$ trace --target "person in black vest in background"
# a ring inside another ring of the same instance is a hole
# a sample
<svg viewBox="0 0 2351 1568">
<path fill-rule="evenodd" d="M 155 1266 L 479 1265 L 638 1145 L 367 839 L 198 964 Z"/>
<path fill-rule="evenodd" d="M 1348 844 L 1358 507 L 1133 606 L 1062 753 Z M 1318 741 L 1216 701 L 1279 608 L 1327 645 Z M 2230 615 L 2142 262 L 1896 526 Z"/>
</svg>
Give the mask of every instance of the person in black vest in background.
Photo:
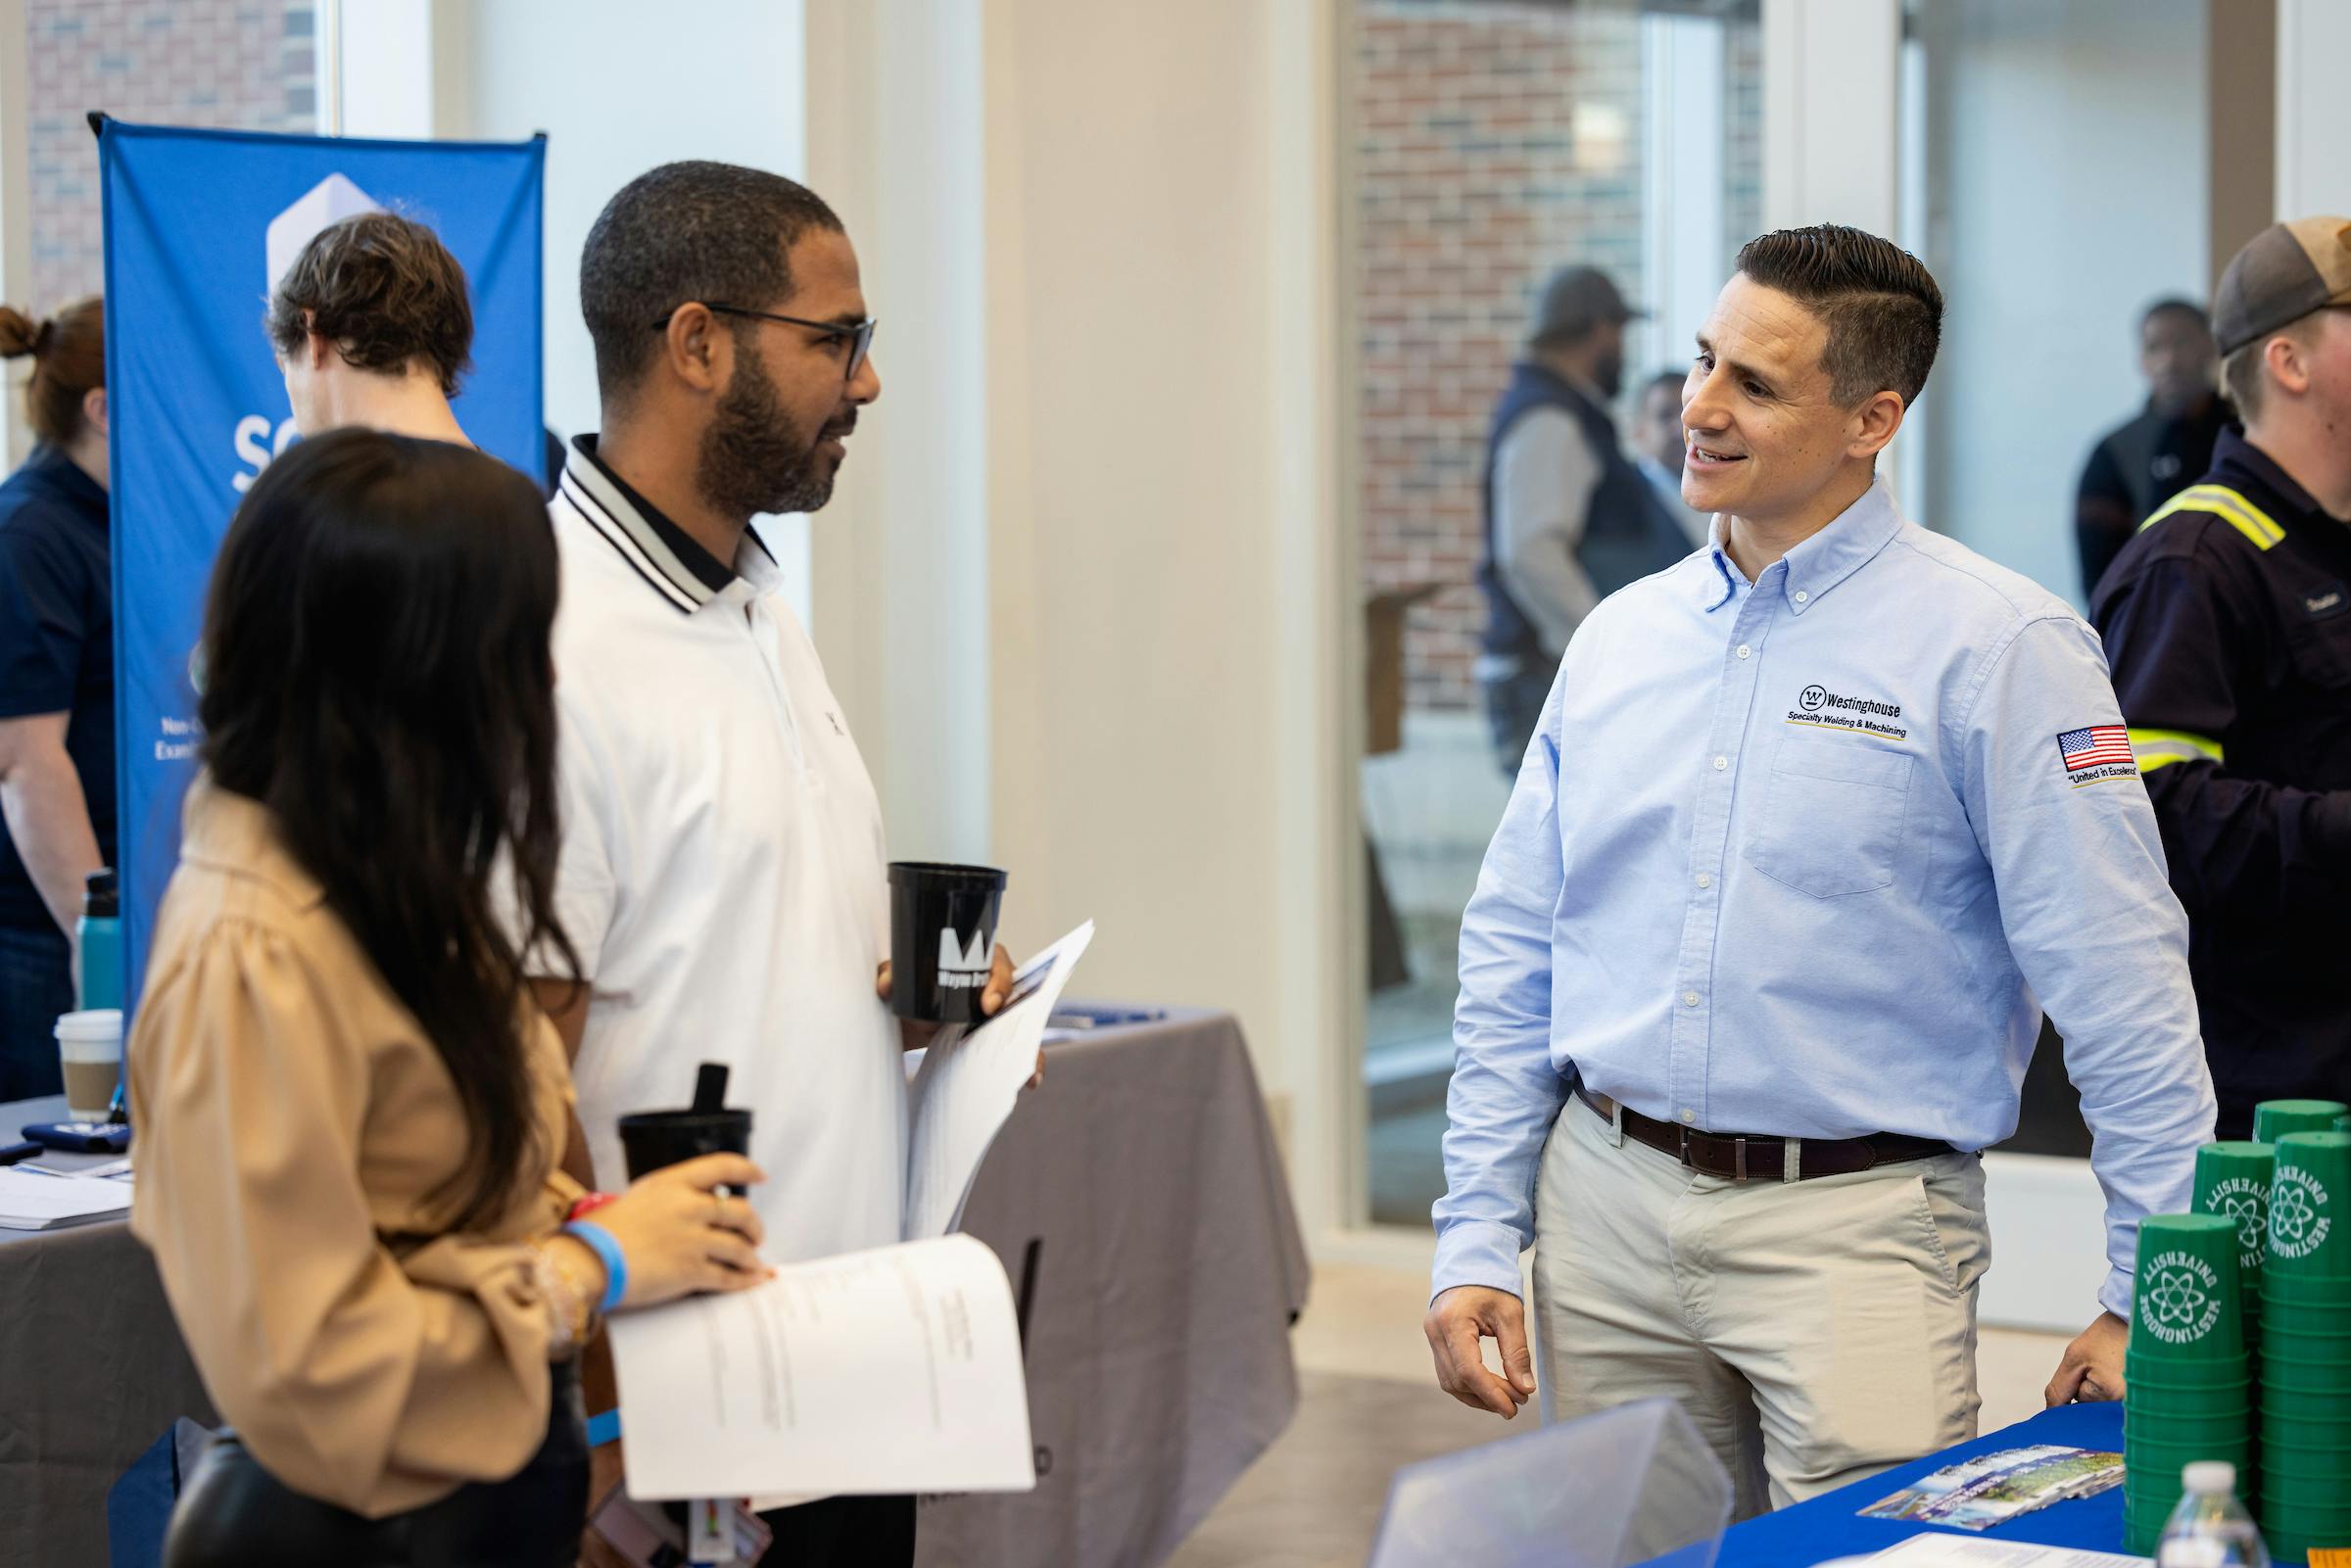
<svg viewBox="0 0 2351 1568">
<path fill-rule="evenodd" d="M 1488 602 L 1489 620 L 1478 664 L 1498 765 L 1513 778 L 1569 639 L 1590 609 L 1614 590 L 1674 563 L 1691 550 L 1690 541 L 1622 450 L 1608 407 L 1621 390 L 1624 323 L 1635 316 L 1607 273 L 1580 264 L 1557 272 L 1543 293 L 1525 358 L 1515 365 L 1491 420 L 1483 493 L 1484 549 L 1476 579 Z"/>
<path fill-rule="evenodd" d="M 2139 415 L 2105 434 L 2091 451 L 2077 488 L 2076 530 L 2085 598 L 2094 597 L 2101 577 L 2143 519 L 2197 480 L 2210 464 L 2218 436 L 2236 414 L 2219 389 L 2219 357 L 2207 313 L 2189 300 L 2159 299 L 2141 313 L 2138 331 L 2141 372 L 2150 392 Z"/>
</svg>

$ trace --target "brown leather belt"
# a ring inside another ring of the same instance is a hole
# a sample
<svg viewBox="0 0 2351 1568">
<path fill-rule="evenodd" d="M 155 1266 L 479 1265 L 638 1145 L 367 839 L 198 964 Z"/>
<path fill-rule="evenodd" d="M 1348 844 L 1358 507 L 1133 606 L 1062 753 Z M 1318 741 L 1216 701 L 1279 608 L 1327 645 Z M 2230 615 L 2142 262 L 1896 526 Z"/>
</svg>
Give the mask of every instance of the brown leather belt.
<svg viewBox="0 0 2351 1568">
<path fill-rule="evenodd" d="M 1755 1179 L 1793 1181 L 1867 1170 L 1878 1165 L 1938 1157 L 1959 1152 L 1945 1142 L 1888 1132 L 1838 1140 L 1716 1134 L 1650 1117 L 1587 1089 L 1579 1081 L 1574 1088 L 1575 1099 L 1627 1135 L 1702 1173 L 1737 1181 Z"/>
</svg>

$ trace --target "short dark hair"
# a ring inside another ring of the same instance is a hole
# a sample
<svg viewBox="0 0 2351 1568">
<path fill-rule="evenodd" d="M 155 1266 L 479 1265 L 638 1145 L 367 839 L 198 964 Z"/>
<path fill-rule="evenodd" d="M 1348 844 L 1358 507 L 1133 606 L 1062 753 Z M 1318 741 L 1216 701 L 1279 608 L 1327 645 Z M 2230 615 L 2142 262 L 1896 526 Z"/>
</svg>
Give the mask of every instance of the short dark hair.
<svg viewBox="0 0 2351 1568">
<path fill-rule="evenodd" d="M 2208 313 L 2203 307 L 2188 299 L 2177 296 L 2161 298 L 2151 303 L 2141 311 L 2138 323 L 2141 331 L 2160 315 L 2179 314 L 2187 316 L 2200 328 L 2209 333 L 2211 329 Z"/>
<path fill-rule="evenodd" d="M 1885 389 L 1896 392 L 1906 405 L 1916 402 L 1937 355 L 1943 305 L 1942 293 L 1927 267 L 1893 242 L 1848 226 L 1822 224 L 1768 233 L 1750 241 L 1737 256 L 1736 269 L 1755 282 L 1787 294 L 1813 309 L 1829 328 L 1822 359 L 1838 403 L 1852 405 Z"/>
<path fill-rule="evenodd" d="M 1643 384 L 1639 399 L 1644 403 L 1655 390 L 1661 386 L 1669 386 L 1674 389 L 1678 398 L 1688 382 L 1688 371 L 1680 367 L 1656 370 Z"/>
<path fill-rule="evenodd" d="M 359 369 L 399 376 L 418 362 L 431 369 L 445 397 L 455 397 L 460 377 L 469 369 L 473 323 L 465 272 L 429 226 L 392 212 L 360 214 L 329 225 L 314 235 L 273 290 L 264 325 L 279 355 L 292 356 L 314 331 L 334 345 L 345 361 Z"/>
<path fill-rule="evenodd" d="M 785 253 L 810 231 L 842 232 L 840 219 L 819 196 L 793 180 L 763 170 L 707 160 L 662 165 L 632 180 L 607 203 L 587 237 L 581 264 L 581 306 L 594 344 L 600 391 L 607 399 L 628 393 L 642 379 L 659 341 L 653 325 L 682 305 L 694 301 L 766 309 L 789 300 L 794 287 Z"/>
</svg>

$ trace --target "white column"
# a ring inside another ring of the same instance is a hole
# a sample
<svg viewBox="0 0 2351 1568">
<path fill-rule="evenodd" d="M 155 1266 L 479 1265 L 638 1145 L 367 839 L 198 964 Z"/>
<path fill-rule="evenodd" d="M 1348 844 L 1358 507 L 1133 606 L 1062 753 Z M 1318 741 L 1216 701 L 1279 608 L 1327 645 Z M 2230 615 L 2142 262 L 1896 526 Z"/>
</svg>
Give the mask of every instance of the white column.
<svg viewBox="0 0 2351 1568">
<path fill-rule="evenodd" d="M 987 355 L 981 7 L 920 0 L 807 0 L 808 183 L 840 212 L 857 249 L 868 309 L 883 322 L 873 349 L 884 397 L 863 418 L 833 504 L 810 522 L 817 639 L 877 783 L 895 857 L 983 861 L 991 853 L 991 695 Z"/>
<path fill-rule="evenodd" d="M 1302 1224 L 1311 1238 L 1355 1219 L 1368 1199 L 1361 1154 L 1368 1110 L 1361 1058 L 1366 988 L 1362 833 L 1356 765 L 1365 716 L 1360 571 L 1341 489 L 1342 376 L 1340 294 L 1338 63 L 1341 33 L 1335 0 L 1300 0 L 1274 9 L 1263 86 L 1271 105 L 1264 201 L 1270 238 L 1269 362 L 1279 427 L 1269 473 L 1273 575 L 1288 602 L 1275 624 L 1271 680 L 1274 710 L 1269 782 L 1274 820 L 1273 911 L 1281 941 L 1273 1017 L 1278 1038 L 1256 1041 L 1261 1073 L 1277 1110 L 1285 1110 L 1290 1170 Z"/>
<path fill-rule="evenodd" d="M 1654 366 L 1687 362 L 1696 334 L 1722 286 L 1727 254 L 1723 193 L 1726 51 L 1724 24 L 1712 18 L 1655 14 L 1643 18 L 1645 270 L 1650 320 L 1640 328 L 1648 342 L 1634 364 Z"/>
<path fill-rule="evenodd" d="M 340 136 L 384 136 L 420 141 L 448 131 L 435 122 L 435 41 L 448 42 L 436 0 L 322 0 L 319 4 L 319 129 Z"/>
<path fill-rule="evenodd" d="M 1363 698 L 1351 622 L 1362 613 L 1346 565 L 1332 470 L 1337 411 L 1335 36 L 1329 6 L 1203 0 L 1185 5 L 1103 6 L 1096 0 L 990 0 L 984 5 L 990 535 L 995 843 L 1013 878 L 1007 917 L 1062 927 L 1089 914 L 1102 922 L 1084 982 L 1096 993 L 1230 1007 L 1244 1022 L 1266 1088 L 1292 1094 L 1294 1165 L 1309 1225 L 1330 1218 L 1345 1189 L 1332 1175 L 1363 1091 L 1347 1074 L 1350 960 L 1362 906 L 1348 903 L 1352 783 L 1336 758 Z"/>
<path fill-rule="evenodd" d="M 1897 61 L 1901 37 L 1901 0 L 1764 0 L 1764 220 L 1767 230 L 1828 221 L 1846 224 L 1892 236 L 1897 223 Z"/>
<path fill-rule="evenodd" d="M 1849 225 L 1880 236 L 1895 237 L 1903 222 L 1900 204 L 1902 0 L 1763 0 L 1764 134 L 1762 206 L 1765 230 L 1830 222 Z M 1881 457 L 1880 469 L 1912 505 L 1919 486 L 1910 476 L 1921 435 L 1906 430 Z"/>
<path fill-rule="evenodd" d="M 2340 0 L 2277 0 L 2277 217 L 2281 220 L 2317 214 L 2351 214 L 2351 94 L 2344 91 L 2341 76 L 2343 63 L 2351 58 L 2351 7 Z"/>
</svg>

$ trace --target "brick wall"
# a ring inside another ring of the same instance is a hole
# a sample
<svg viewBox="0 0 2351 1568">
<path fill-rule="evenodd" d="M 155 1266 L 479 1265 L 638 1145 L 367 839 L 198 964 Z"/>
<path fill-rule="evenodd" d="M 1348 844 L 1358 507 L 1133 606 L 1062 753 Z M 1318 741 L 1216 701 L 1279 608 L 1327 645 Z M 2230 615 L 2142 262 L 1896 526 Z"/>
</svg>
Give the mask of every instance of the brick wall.
<svg viewBox="0 0 2351 1568">
<path fill-rule="evenodd" d="M 1478 700 L 1470 671 L 1485 610 L 1471 580 L 1481 542 L 1479 490 L 1486 419 L 1523 340 L 1534 294 L 1555 267 L 1574 261 L 1604 266 L 1634 301 L 1644 295 L 1641 20 L 1634 7 L 1512 0 L 1356 0 L 1352 8 L 1358 255 L 1362 561 L 1366 591 L 1435 581 L 1455 585 L 1412 612 L 1407 637 L 1407 702 L 1415 708 L 1466 708 Z M 1760 43 L 1751 20 L 1726 24 L 1730 89 L 1725 203 L 1734 245 L 1753 233 L 1760 184 Z"/>
<path fill-rule="evenodd" d="M 98 160 L 85 114 L 95 108 L 128 120 L 294 132 L 313 129 L 313 6 L 310 0 L 26 0 L 34 299 L 13 303 L 42 310 L 102 288 L 103 262 Z"/>
</svg>

